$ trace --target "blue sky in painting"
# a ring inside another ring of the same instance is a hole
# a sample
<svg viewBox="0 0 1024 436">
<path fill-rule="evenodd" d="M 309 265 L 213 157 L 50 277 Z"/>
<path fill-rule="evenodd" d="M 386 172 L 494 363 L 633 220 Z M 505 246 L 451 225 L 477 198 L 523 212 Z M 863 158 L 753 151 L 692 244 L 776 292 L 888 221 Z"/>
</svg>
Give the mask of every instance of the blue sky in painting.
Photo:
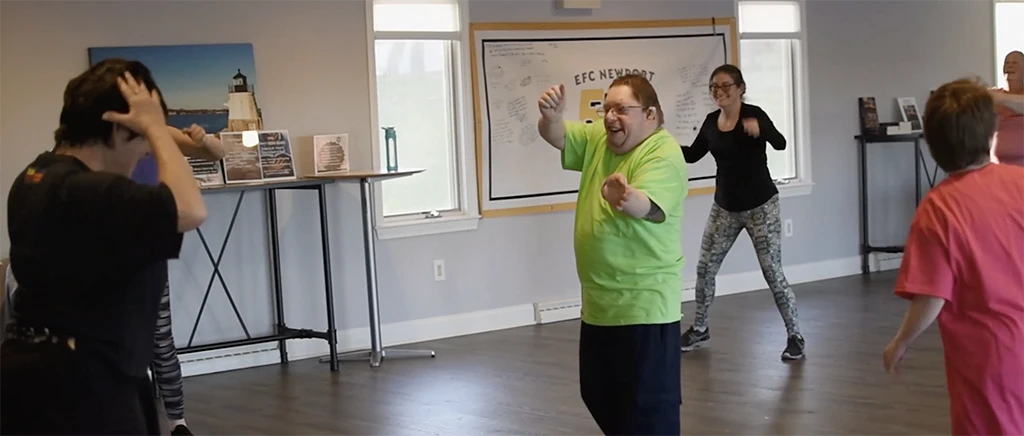
<svg viewBox="0 0 1024 436">
<path fill-rule="evenodd" d="M 256 78 L 252 44 L 213 44 L 208 45 L 153 46 L 143 47 L 95 47 L 89 49 L 90 64 L 94 64 L 104 59 L 118 57 L 142 62 L 151 70 L 169 108 L 176 109 L 223 109 L 228 97 L 228 88 L 239 69 L 247 78 L 248 83 L 258 90 Z"/>
</svg>

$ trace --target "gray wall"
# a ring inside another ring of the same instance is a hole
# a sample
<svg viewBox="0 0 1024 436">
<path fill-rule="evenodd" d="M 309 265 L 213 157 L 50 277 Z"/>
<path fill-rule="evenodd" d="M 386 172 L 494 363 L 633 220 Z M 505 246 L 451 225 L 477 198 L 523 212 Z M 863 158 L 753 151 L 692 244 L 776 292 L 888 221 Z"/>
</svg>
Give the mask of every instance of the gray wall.
<svg viewBox="0 0 1024 436">
<path fill-rule="evenodd" d="M 86 67 L 88 46 L 247 42 L 254 43 L 261 102 L 268 128 L 288 128 L 294 137 L 337 131 L 349 132 L 357 168 L 370 167 L 366 30 L 364 2 L 355 0 L 327 2 L 0 2 L 0 145 L 0 207 L 6 208 L 6 192 L 16 174 L 38 153 L 50 148 L 65 82 Z M 921 105 L 937 84 L 967 74 L 993 76 L 992 7 L 988 1 L 812 1 L 807 5 L 812 157 L 815 186 L 811 195 L 783 199 L 783 215 L 794 220 L 795 236 L 785 239 L 784 261 L 791 266 L 858 255 L 857 158 L 854 136 L 857 132 L 856 97 L 873 94 L 879 101 L 882 119 L 896 118 L 894 97 L 916 96 Z M 383 241 L 378 247 L 383 322 L 388 323 L 443 316 L 578 296 L 571 241 L 572 213 L 483 220 L 476 231 Z M 310 193 L 279 195 L 288 318 L 318 328 L 323 322 L 315 196 Z M 592 13 L 556 11 L 552 0 L 472 0 L 471 21 L 610 20 L 692 18 L 733 15 L 732 1 L 643 1 L 605 0 L 601 9 Z M 245 201 L 222 267 L 225 277 L 252 330 L 268 331 L 270 315 L 266 231 L 262 197 L 250 195 Z M 364 269 L 357 192 L 351 185 L 330 187 L 331 244 L 339 329 L 366 326 Z M 890 145 L 872 151 L 873 224 L 877 243 L 901 243 L 913 209 L 912 152 L 907 146 Z M 180 260 L 172 263 L 175 333 L 180 343 L 186 341 L 212 269 L 196 235 L 189 234 Z M 242 334 L 217 284 L 196 340 L 236 338 Z M 692 279 L 710 196 L 687 199 L 683 246 L 687 258 L 686 275 Z M 215 251 L 219 246 L 235 198 L 229 194 L 207 195 L 211 217 L 203 228 Z M 757 263 L 748 239 L 743 236 L 725 262 L 722 274 L 757 271 Z M 446 258 L 447 281 L 432 280 L 432 261 Z M 0 231 L 0 254 L 7 254 L 8 236 Z M 0 223 L 6 228 L 5 208 Z M 895 208 L 883 214 L 881 206 Z"/>
</svg>

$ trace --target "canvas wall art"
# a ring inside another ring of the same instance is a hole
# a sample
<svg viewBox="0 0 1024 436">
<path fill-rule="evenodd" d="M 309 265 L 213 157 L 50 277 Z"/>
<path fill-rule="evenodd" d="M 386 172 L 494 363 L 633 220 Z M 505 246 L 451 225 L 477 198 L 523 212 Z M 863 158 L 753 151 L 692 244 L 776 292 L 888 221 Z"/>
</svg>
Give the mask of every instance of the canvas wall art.
<svg viewBox="0 0 1024 436">
<path fill-rule="evenodd" d="M 109 58 L 120 58 L 140 61 L 150 69 L 169 109 L 168 124 L 182 129 L 196 123 L 211 134 L 263 129 L 262 113 L 257 100 L 257 83 L 253 47 L 251 43 L 224 44 L 106 47 L 89 48 L 89 60 L 91 65 Z"/>
</svg>

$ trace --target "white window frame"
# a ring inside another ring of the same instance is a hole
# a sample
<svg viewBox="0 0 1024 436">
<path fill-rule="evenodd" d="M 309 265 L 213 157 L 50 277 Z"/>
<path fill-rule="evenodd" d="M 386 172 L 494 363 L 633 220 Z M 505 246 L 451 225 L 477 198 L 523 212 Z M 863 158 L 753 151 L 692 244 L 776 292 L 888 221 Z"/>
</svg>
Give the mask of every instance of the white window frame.
<svg viewBox="0 0 1024 436">
<path fill-rule="evenodd" d="M 411 214 L 384 217 L 383 212 L 383 193 L 382 182 L 373 183 L 374 225 L 377 238 L 383 240 L 473 230 L 477 229 L 480 221 L 475 173 L 469 170 L 475 170 L 474 125 L 471 84 L 468 0 L 451 0 L 458 5 L 460 28 L 458 32 L 422 32 L 388 31 L 376 32 L 374 28 L 374 0 L 365 0 L 369 78 L 371 137 L 371 154 L 374 170 L 380 170 L 383 152 L 378 114 L 377 96 L 375 42 L 380 39 L 451 39 L 459 41 L 457 53 L 453 51 L 453 79 L 454 130 L 455 142 L 454 159 L 456 180 L 455 184 L 458 206 L 456 210 L 440 211 L 440 216 L 430 217 L 426 214 Z"/>
<path fill-rule="evenodd" d="M 993 22 L 993 47 L 995 60 L 994 65 L 995 65 L 993 86 L 1003 86 L 1003 64 L 1007 53 L 1000 53 L 998 43 L 998 21 L 997 11 L 999 3 L 1024 3 L 1024 0 L 992 0 Z M 1018 50 L 1024 50 L 1024 48 L 1018 48 Z"/>
<path fill-rule="evenodd" d="M 792 84 L 794 109 L 794 138 L 787 138 L 794 151 L 795 156 L 796 178 L 775 181 L 781 197 L 787 197 L 810 194 L 813 186 L 809 118 L 809 106 L 807 37 L 806 0 L 736 0 L 734 4 L 734 15 L 737 19 L 737 30 L 739 34 L 739 40 L 749 40 L 760 39 L 764 40 L 793 39 L 798 41 L 797 48 L 792 51 L 794 64 L 792 70 L 794 75 Z M 800 31 L 791 33 L 742 33 L 739 24 L 739 15 L 740 3 L 795 3 L 799 6 Z M 740 51 L 740 44 L 735 49 Z M 742 69 L 744 65 L 738 65 Z"/>
</svg>

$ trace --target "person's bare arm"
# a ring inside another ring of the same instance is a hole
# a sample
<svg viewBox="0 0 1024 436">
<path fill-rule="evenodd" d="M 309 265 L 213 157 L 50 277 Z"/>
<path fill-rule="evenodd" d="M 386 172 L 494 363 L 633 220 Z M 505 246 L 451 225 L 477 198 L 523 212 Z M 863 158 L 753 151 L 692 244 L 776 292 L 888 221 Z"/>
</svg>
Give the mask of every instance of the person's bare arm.
<svg viewBox="0 0 1024 436">
<path fill-rule="evenodd" d="M 944 299 L 937 297 L 922 295 L 918 295 L 912 298 L 909 308 L 906 313 L 902 324 L 893 341 L 903 346 L 907 346 L 912 342 L 934 322 L 940 313 L 945 303 Z"/>
<path fill-rule="evenodd" d="M 193 171 L 167 128 L 160 126 L 155 126 L 146 130 L 146 136 L 151 145 L 157 166 L 158 180 L 169 188 L 174 196 L 178 212 L 178 230 L 183 233 L 198 228 L 205 220 L 207 216 L 207 211 L 198 185 L 195 180 Z"/>
<path fill-rule="evenodd" d="M 1024 114 L 1024 94 L 1012 94 L 1008 92 L 994 92 L 992 94 L 996 103 L 1005 107 L 1019 114 Z"/>
<path fill-rule="evenodd" d="M 565 142 L 566 130 L 563 114 L 566 107 L 566 103 L 564 99 L 564 85 L 558 85 L 549 89 L 539 98 L 538 103 L 541 115 L 538 125 L 538 130 L 541 137 L 558 150 L 565 150 Z"/>
<path fill-rule="evenodd" d="M 132 131 L 142 133 L 150 143 L 156 161 L 159 181 L 168 187 L 174 198 L 178 215 L 177 230 L 182 233 L 198 228 L 207 216 L 207 211 L 198 186 L 191 168 L 172 137 L 166 125 L 166 118 L 160 103 L 160 97 L 156 91 L 151 91 L 143 84 L 136 81 L 131 74 L 126 72 L 123 77 L 119 77 L 117 81 L 119 89 L 129 107 L 128 113 L 107 112 L 103 114 L 102 119 L 119 125 Z"/>
<path fill-rule="evenodd" d="M 566 131 L 563 118 L 559 116 L 546 117 L 542 115 L 538 123 L 538 128 L 540 136 L 547 142 L 558 150 L 564 150 L 565 146 L 565 139 Z"/>
<path fill-rule="evenodd" d="M 198 141 L 184 131 L 171 126 L 167 126 L 170 133 L 174 141 L 185 156 L 211 161 L 219 160 L 223 158 L 225 153 L 221 141 L 214 136 L 207 136 L 204 131 L 201 135 L 201 139 Z"/>
</svg>

